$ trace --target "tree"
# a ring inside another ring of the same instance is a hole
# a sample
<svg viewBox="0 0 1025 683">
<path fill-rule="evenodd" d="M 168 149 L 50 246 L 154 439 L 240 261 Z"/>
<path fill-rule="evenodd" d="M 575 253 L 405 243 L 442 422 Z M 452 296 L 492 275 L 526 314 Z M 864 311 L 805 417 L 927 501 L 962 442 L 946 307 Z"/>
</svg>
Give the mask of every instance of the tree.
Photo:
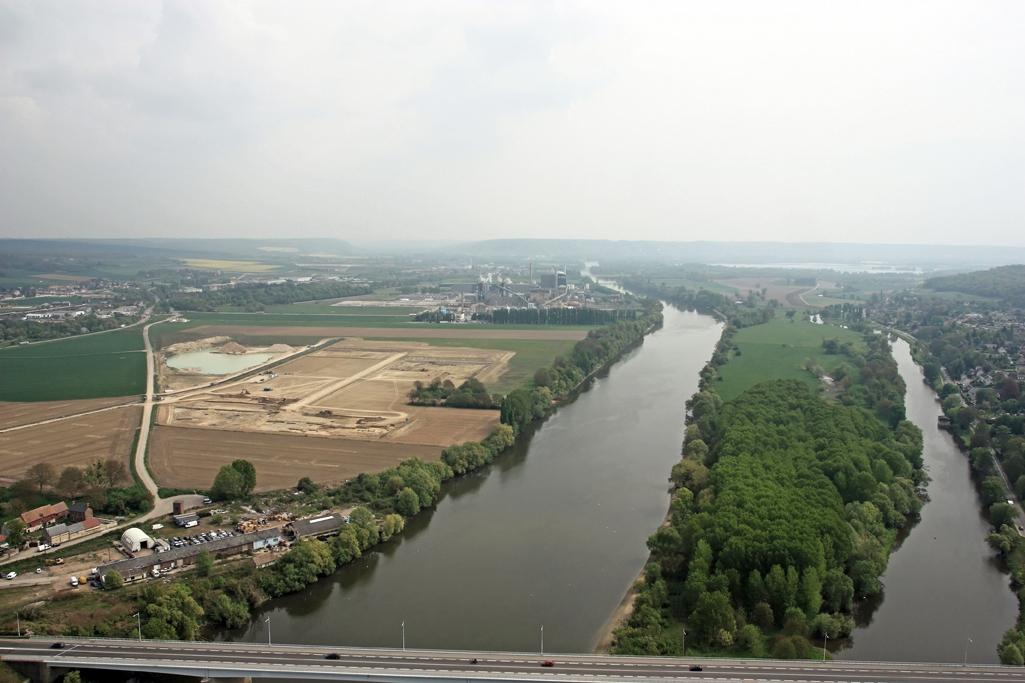
<svg viewBox="0 0 1025 683">
<path fill-rule="evenodd" d="M 66 497 L 72 498 L 77 496 L 84 490 L 85 484 L 85 477 L 84 473 L 81 469 L 72 466 L 64 469 L 61 473 L 58 482 L 57 488 L 60 493 Z"/>
<path fill-rule="evenodd" d="M 106 573 L 103 578 L 103 588 L 110 590 L 115 590 L 120 588 L 123 586 L 124 582 L 122 575 L 114 569 Z"/>
<path fill-rule="evenodd" d="M 804 572 L 801 578 L 801 583 L 799 591 L 799 604 L 809 618 L 813 617 L 820 611 L 823 600 L 822 597 L 822 583 L 819 577 L 818 570 L 814 567 L 808 567 Z"/>
<path fill-rule="evenodd" d="M 55 469 L 52 464 L 44 462 L 33 464 L 26 472 L 27 478 L 35 483 L 38 487 L 38 492 L 42 493 L 45 486 L 54 484 L 57 478 L 57 474 Z"/>
<path fill-rule="evenodd" d="M 296 488 L 301 492 L 307 494 L 315 492 L 317 489 L 317 485 L 308 477 L 302 477 L 298 482 Z"/>
<path fill-rule="evenodd" d="M 397 494 L 396 498 L 395 507 L 396 511 L 406 517 L 410 517 L 417 514 L 420 510 L 420 502 L 419 497 L 415 491 L 409 487 L 405 487 Z"/>
<path fill-rule="evenodd" d="M 198 575 L 203 577 L 207 576 L 211 573 L 214 563 L 214 559 L 210 552 L 204 550 L 197 555 L 195 564 Z"/>
<path fill-rule="evenodd" d="M 211 490 L 211 496 L 217 500 L 234 500 L 243 497 L 243 493 L 245 486 L 243 475 L 231 465 L 225 465 L 220 468 L 214 480 Z"/>
<path fill-rule="evenodd" d="M 255 487 L 257 480 L 255 467 L 249 461 L 242 459 L 237 459 L 231 463 L 232 468 L 238 471 L 242 477 L 242 497 L 248 497 Z"/>
<path fill-rule="evenodd" d="M 21 519 L 16 518 L 11 520 L 7 524 L 7 541 L 12 548 L 19 548 L 24 544 L 25 538 L 25 526 Z"/>
<path fill-rule="evenodd" d="M 383 520 L 381 534 L 382 540 L 387 540 L 404 529 L 405 520 L 400 514 L 387 514 Z"/>
<path fill-rule="evenodd" d="M 103 466 L 107 485 L 112 487 L 123 483 L 128 480 L 127 470 L 123 461 L 111 458 L 104 461 Z"/>
<path fill-rule="evenodd" d="M 1013 524 L 1016 518 L 1016 512 L 1014 506 L 1005 502 L 1000 502 L 990 506 L 989 511 L 990 520 L 994 527 L 1000 528 L 1005 525 L 1009 525 Z"/>
<path fill-rule="evenodd" d="M 200 634 L 200 619 L 205 613 L 193 597 L 189 588 L 181 583 L 173 583 L 152 591 L 146 591 L 150 594 L 145 610 L 148 618 L 143 627 L 144 636 L 151 639 L 165 639 L 195 640 Z"/>
<path fill-rule="evenodd" d="M 703 593 L 699 599 L 697 605 L 691 614 L 688 623 L 699 642 L 712 643 L 723 640 L 719 632 L 724 631 L 732 636 L 736 628 L 735 616 L 728 595 L 721 591 Z"/>
<path fill-rule="evenodd" d="M 82 683 L 82 679 L 81 674 L 78 670 L 72 670 L 64 675 L 61 679 L 62 683 Z"/>
</svg>

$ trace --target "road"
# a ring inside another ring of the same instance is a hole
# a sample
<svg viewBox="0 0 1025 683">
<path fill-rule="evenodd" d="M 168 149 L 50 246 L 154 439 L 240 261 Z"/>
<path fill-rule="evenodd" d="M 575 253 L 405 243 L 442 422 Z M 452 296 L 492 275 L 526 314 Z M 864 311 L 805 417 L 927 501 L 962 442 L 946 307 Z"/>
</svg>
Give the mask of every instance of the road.
<svg viewBox="0 0 1025 683">
<path fill-rule="evenodd" d="M 426 678 L 446 680 L 529 680 L 610 682 L 629 679 L 634 681 L 686 679 L 691 680 L 734 681 L 868 682 L 933 681 L 976 683 L 1025 681 L 1025 668 L 950 664 L 788 660 L 752 660 L 574 655 L 347 648 L 283 645 L 84 639 L 64 639 L 65 649 L 50 649 L 52 639 L 1 639 L 0 655 L 6 661 L 45 662 L 52 667 L 88 669 L 114 669 L 220 677 L 231 676 L 316 678 L 342 680 L 416 681 Z M 554 662 L 552 667 L 540 666 L 545 659 Z M 703 667 L 700 672 L 689 670 L 694 664 Z M 328 652 L 337 655 L 337 659 L 327 659 Z"/>
</svg>

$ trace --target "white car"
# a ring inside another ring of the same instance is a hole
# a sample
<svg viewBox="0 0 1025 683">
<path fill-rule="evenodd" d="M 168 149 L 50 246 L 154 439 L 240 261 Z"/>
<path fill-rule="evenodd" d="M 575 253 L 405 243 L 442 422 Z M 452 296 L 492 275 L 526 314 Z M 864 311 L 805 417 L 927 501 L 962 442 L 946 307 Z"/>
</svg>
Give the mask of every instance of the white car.
<svg viewBox="0 0 1025 683">
<path fill-rule="evenodd" d="M 69 582 L 72 587 L 78 587 L 79 585 L 79 581 L 77 577 L 73 576 L 72 576 Z"/>
<path fill-rule="evenodd" d="M 12 580 L 17 577 L 17 572 L 13 571 L 11 571 L 4 575 L 4 578 L 8 580 Z"/>
<path fill-rule="evenodd" d="M 46 550 L 50 549 L 51 546 L 47 544 L 43 543 L 44 544 L 39 544 L 37 547 L 37 552 L 42 552 Z"/>
</svg>

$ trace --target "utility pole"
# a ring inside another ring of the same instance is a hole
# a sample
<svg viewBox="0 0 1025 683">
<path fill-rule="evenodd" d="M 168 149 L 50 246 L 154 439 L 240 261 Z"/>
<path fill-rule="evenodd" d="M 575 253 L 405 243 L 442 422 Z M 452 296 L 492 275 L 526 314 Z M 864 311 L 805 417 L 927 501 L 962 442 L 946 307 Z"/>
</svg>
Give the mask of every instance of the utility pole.
<svg viewBox="0 0 1025 683">
<path fill-rule="evenodd" d="M 271 635 L 270 616 L 266 616 L 265 622 L 267 625 L 267 636 L 268 646 L 271 646 Z"/>
</svg>

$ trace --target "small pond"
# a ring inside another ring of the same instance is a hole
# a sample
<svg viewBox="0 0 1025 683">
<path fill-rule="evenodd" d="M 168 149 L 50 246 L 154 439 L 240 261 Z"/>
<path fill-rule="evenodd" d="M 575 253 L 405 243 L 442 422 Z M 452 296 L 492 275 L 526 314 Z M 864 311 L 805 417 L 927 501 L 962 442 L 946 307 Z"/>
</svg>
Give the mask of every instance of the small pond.
<svg viewBox="0 0 1025 683">
<path fill-rule="evenodd" d="M 168 367 L 179 370 L 192 370 L 205 375 L 225 375 L 239 372 L 266 362 L 275 355 L 270 353 L 227 354 L 207 350 L 188 352 L 171 356 L 165 361 Z"/>
</svg>

